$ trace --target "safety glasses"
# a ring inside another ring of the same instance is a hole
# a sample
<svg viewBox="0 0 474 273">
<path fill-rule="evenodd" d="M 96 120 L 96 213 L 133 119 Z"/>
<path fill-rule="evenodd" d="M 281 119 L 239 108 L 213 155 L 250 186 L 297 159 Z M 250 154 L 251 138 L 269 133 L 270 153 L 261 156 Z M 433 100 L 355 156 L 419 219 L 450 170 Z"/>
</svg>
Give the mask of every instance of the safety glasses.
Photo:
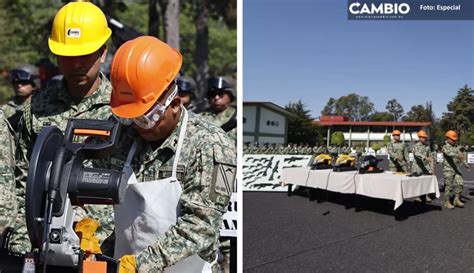
<svg viewBox="0 0 474 273">
<path fill-rule="evenodd" d="M 159 121 L 162 116 L 173 100 L 176 96 L 178 92 L 178 88 L 176 84 L 174 84 L 169 88 L 173 88 L 173 92 L 169 95 L 164 103 L 158 102 L 145 114 L 135 118 L 129 119 L 115 116 L 119 122 L 125 125 L 130 125 L 134 123 L 138 126 L 143 129 L 150 129 L 155 126 L 156 122 Z"/>
</svg>

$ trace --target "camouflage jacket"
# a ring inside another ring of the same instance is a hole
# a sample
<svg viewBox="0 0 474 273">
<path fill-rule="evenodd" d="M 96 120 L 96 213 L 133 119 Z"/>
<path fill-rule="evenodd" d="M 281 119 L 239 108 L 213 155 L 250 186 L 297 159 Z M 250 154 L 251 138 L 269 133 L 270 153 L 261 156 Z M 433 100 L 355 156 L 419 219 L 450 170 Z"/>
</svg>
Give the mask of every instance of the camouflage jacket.
<svg viewBox="0 0 474 273">
<path fill-rule="evenodd" d="M 1 110 L 0 111 L 0 184 L 0 237 L 6 227 L 13 227 L 15 219 L 17 215 L 17 208 L 18 204 L 16 198 L 14 168 L 15 164 L 14 157 L 14 150 L 13 131 Z"/>
<path fill-rule="evenodd" d="M 390 142 L 387 146 L 387 151 L 389 155 L 390 160 L 389 161 L 389 165 L 390 169 L 400 167 L 405 170 L 405 165 L 407 161 L 408 155 L 407 149 L 406 145 L 402 142 Z"/>
<path fill-rule="evenodd" d="M 232 116 L 233 116 L 235 111 L 236 111 L 236 108 L 229 106 L 223 111 L 219 113 L 217 113 L 211 109 L 209 109 L 199 114 L 200 115 L 213 123 L 217 126 L 220 127 L 229 121 Z M 234 128 L 228 132 L 227 133 L 232 140 L 233 140 L 235 144 L 237 140 L 237 128 Z"/>
<path fill-rule="evenodd" d="M 15 96 L 14 98 L 9 101 L 5 104 L 1 106 L 1 110 L 3 111 L 4 115 L 7 119 L 13 115 L 18 111 L 22 111 L 25 104 L 23 103 L 19 103 Z"/>
<path fill-rule="evenodd" d="M 215 258 L 219 235 L 219 229 L 222 222 L 222 215 L 226 212 L 235 180 L 236 152 L 233 141 L 227 136 L 223 130 L 193 113 L 189 112 L 189 116 L 186 132 L 177 169 L 177 176 L 183 190 L 180 200 L 181 206 L 181 213 L 175 225 L 171 226 L 166 233 L 157 237 L 155 242 L 137 255 L 137 266 L 140 272 L 160 272 L 164 269 L 189 256 L 197 254 L 205 260 L 212 262 Z M 117 153 L 111 156 L 108 162 L 103 162 L 108 168 L 121 169 L 133 141 L 137 140 L 137 150 L 132 164 L 136 177 L 139 182 L 153 181 L 169 177 L 172 171 L 172 166 L 183 118 L 182 111 L 178 125 L 167 139 L 155 149 L 138 135 L 134 129 L 130 127 L 123 132 L 123 138 Z"/>
<path fill-rule="evenodd" d="M 110 82 L 101 72 L 100 77 L 100 84 L 97 90 L 90 96 L 82 98 L 80 101 L 75 100 L 69 93 L 64 80 L 60 83 L 48 89 L 36 91 L 32 96 L 30 101 L 25 104 L 23 116 L 23 125 L 19 140 L 19 147 L 17 148 L 16 189 L 17 197 L 19 204 L 19 216 L 16 221 L 16 228 L 19 232 L 18 236 L 25 236 L 26 231 L 24 215 L 24 210 L 25 206 L 24 202 L 28 169 L 28 161 L 31 155 L 36 137 L 44 126 L 48 126 L 52 125 L 57 126 L 64 132 L 69 118 L 94 119 L 104 120 L 110 118 L 111 112 L 109 103 L 112 89 Z M 100 222 L 101 226 L 97 231 L 98 237 L 102 240 L 109 236 L 113 230 L 110 216 L 113 210 L 112 206 L 90 206 L 86 205 L 83 209 L 77 211 L 77 219 L 83 218 L 86 214 Z M 28 251 L 29 245 L 24 245 L 21 250 Z M 15 243 L 15 233 L 12 241 Z"/>
<path fill-rule="evenodd" d="M 431 165 L 430 161 L 433 162 L 430 149 L 429 146 L 418 141 L 413 147 L 413 153 L 415 160 L 414 164 L 412 166 L 412 172 L 415 173 L 427 173 L 425 172 L 433 173 L 433 169 Z"/>
<path fill-rule="evenodd" d="M 442 148 L 442 152 L 444 157 L 443 164 L 443 174 L 446 175 L 452 175 L 457 174 L 461 175 L 461 173 L 459 169 L 459 165 L 463 163 L 462 162 L 460 158 L 459 159 L 460 151 L 458 147 L 450 144 L 446 141 Z"/>
</svg>

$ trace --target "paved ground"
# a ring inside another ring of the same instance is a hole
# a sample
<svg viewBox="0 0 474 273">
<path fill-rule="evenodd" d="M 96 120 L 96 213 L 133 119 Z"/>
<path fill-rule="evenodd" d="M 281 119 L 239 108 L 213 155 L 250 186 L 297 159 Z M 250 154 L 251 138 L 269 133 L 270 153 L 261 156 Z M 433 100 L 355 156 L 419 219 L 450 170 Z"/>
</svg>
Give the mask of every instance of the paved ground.
<svg viewBox="0 0 474 273">
<path fill-rule="evenodd" d="M 328 194 L 326 202 L 309 201 L 303 190 L 299 195 L 289 197 L 286 193 L 244 192 L 244 228 L 244 246 L 243 263 L 244 272 L 405 272 L 474 272 L 474 202 L 467 202 L 465 209 L 441 210 L 442 199 L 436 199 L 430 206 L 408 201 L 403 204 L 398 215 L 405 220 L 395 219 L 393 212 L 393 202 L 379 199 L 361 198 L 362 211 L 356 212 L 355 208 L 349 206 L 353 197 L 335 193 Z M 466 189 L 464 197 L 471 198 Z"/>
</svg>

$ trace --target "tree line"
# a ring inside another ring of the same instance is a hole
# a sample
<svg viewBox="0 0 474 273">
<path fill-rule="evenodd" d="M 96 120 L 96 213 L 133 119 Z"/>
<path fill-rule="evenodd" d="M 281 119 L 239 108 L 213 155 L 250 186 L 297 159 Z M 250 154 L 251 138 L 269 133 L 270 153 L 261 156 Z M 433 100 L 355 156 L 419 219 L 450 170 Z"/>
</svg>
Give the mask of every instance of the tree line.
<svg viewBox="0 0 474 273">
<path fill-rule="evenodd" d="M 467 85 L 464 85 L 447 105 L 448 112 L 443 113 L 441 117 L 436 117 L 432 109 L 432 104 L 430 100 L 424 104 L 417 104 L 412 106 L 409 111 L 405 113 L 402 105 L 394 98 L 389 99 L 385 108 L 386 111 L 376 111 L 373 104 L 367 96 L 361 96 L 355 93 L 351 93 L 347 95 L 336 98 L 331 97 L 321 111 L 321 115 L 330 115 L 345 116 L 354 121 L 399 121 L 432 122 L 428 129 L 429 133 L 429 138 L 437 143 L 442 143 L 444 140 L 444 133 L 448 130 L 456 130 L 460 136 L 460 143 L 464 145 L 474 145 L 474 90 Z M 288 142 L 293 143 L 306 143 L 313 145 L 324 144 L 325 131 L 314 123 L 314 118 L 310 116 L 310 111 L 304 103 L 300 101 L 296 102 L 291 102 L 285 106 L 285 109 L 293 113 L 297 116 L 290 118 L 288 134 Z"/>
</svg>

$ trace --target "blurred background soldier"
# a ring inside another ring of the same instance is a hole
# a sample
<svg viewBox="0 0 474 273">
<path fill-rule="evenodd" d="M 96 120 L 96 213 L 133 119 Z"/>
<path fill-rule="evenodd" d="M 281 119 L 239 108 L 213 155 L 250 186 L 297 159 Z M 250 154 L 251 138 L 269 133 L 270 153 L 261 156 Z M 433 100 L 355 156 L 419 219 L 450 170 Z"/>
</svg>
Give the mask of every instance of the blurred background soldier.
<svg viewBox="0 0 474 273">
<path fill-rule="evenodd" d="M 415 161 L 412 167 L 412 173 L 420 175 L 424 174 L 427 175 L 432 175 L 434 171 L 434 163 L 433 159 L 431 155 L 430 149 L 426 142 L 427 136 L 426 131 L 420 130 L 417 134 L 419 141 L 414 144 L 413 149 L 413 153 Z M 432 201 L 428 194 L 426 197 L 426 202 L 430 202 Z M 420 197 L 416 197 L 416 201 L 422 201 Z"/>
<path fill-rule="evenodd" d="M 178 95 L 181 99 L 181 102 L 186 109 L 192 111 L 193 111 L 194 107 L 193 103 L 194 103 L 196 91 L 197 91 L 196 83 L 193 78 L 192 78 L 188 76 L 181 76 L 177 78 L 178 91 Z"/>
<path fill-rule="evenodd" d="M 398 130 L 393 130 L 392 135 L 393 141 L 387 145 L 387 151 L 389 155 L 389 170 L 393 172 L 406 172 L 407 156 L 407 149 L 404 143 L 400 141 L 400 136 L 401 132 Z"/>
<path fill-rule="evenodd" d="M 15 131 L 18 131 L 20 118 L 23 113 L 23 109 L 25 102 L 29 100 L 34 91 L 40 87 L 39 71 L 35 66 L 28 64 L 24 64 L 18 66 L 10 71 L 10 78 L 15 94 L 13 98 L 0 108 L 4 111 L 4 116 L 8 119 Z"/>
<path fill-rule="evenodd" d="M 236 98 L 236 91 L 234 81 L 229 77 L 218 76 L 208 79 L 208 89 L 207 96 L 210 107 L 205 111 L 200 114 L 227 132 L 230 137 L 236 142 L 237 141 L 236 130 L 237 123 L 236 118 L 236 108 L 232 104 Z"/>
<path fill-rule="evenodd" d="M 442 148 L 444 158 L 443 165 L 443 172 L 445 184 L 445 198 L 444 207 L 448 209 L 453 209 L 455 206 L 460 207 L 464 207 L 464 203 L 462 203 L 460 198 L 463 188 L 463 178 L 461 173 L 459 169 L 459 164 L 464 164 L 469 171 L 469 166 L 464 161 L 465 158 L 463 153 L 459 149 L 456 144 L 458 137 L 456 131 L 450 130 L 445 133 L 446 140 L 445 144 Z M 452 196 L 454 192 L 454 201 L 452 204 L 450 199 Z"/>
</svg>

